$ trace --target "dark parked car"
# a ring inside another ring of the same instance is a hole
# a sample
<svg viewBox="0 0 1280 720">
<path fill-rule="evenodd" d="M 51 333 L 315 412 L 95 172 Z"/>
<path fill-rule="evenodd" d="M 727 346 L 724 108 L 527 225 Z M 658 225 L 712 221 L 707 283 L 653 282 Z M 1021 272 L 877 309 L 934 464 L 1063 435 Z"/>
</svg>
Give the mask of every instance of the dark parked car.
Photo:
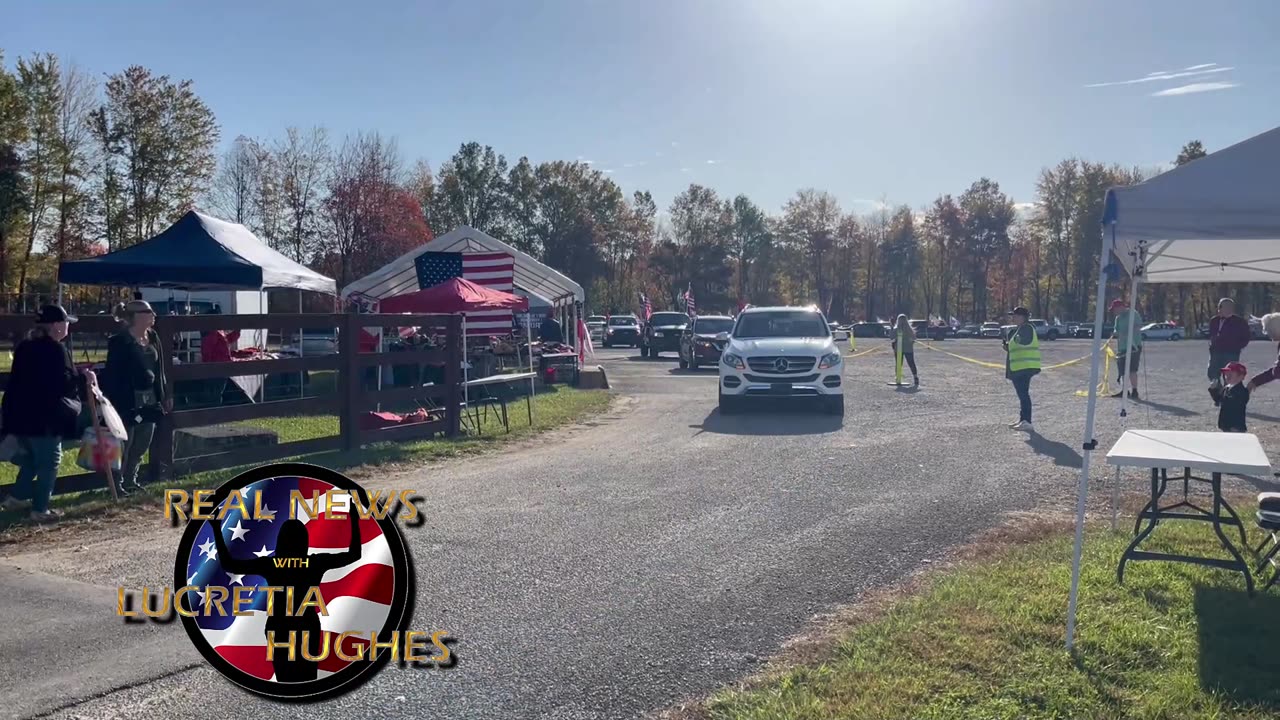
<svg viewBox="0 0 1280 720">
<path fill-rule="evenodd" d="M 980 326 L 975 324 L 969 324 L 960 328 L 955 331 L 955 338 L 975 338 L 980 337 Z"/>
<path fill-rule="evenodd" d="M 642 357 L 656 358 L 662 352 L 679 352 L 681 335 L 691 319 L 686 314 L 677 312 L 659 312 L 653 314 L 643 329 L 640 348 Z"/>
<path fill-rule="evenodd" d="M 721 355 L 729 339 L 729 334 L 733 327 L 734 319 L 727 316 L 697 316 L 680 335 L 679 364 L 681 368 L 697 369 L 702 364 L 714 365 L 720 361 Z"/>
<path fill-rule="evenodd" d="M 884 324 L 873 322 L 860 322 L 852 325 L 850 331 L 853 337 L 882 338 L 886 336 Z"/>
<path fill-rule="evenodd" d="M 634 348 L 639 346 L 640 340 L 640 328 L 638 319 L 634 316 L 626 315 L 617 315 L 609 318 L 603 343 L 607 349 L 617 345 L 626 345 Z"/>
<path fill-rule="evenodd" d="M 944 325 L 931 325 L 925 320 L 911 320 L 910 324 L 916 334 L 917 338 L 923 339 L 944 340 L 949 333 L 949 328 Z"/>
</svg>

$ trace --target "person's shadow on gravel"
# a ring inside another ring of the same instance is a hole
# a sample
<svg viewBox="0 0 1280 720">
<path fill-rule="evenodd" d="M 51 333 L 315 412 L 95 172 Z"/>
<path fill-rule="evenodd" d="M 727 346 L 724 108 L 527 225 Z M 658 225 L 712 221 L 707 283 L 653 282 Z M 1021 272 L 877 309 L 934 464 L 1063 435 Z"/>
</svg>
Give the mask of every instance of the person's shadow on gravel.
<svg viewBox="0 0 1280 720">
<path fill-rule="evenodd" d="M 1055 465 L 1078 469 L 1082 467 L 1083 458 L 1077 451 L 1067 444 L 1052 440 L 1033 432 L 1027 437 L 1027 443 L 1035 453 L 1052 458 Z"/>
</svg>

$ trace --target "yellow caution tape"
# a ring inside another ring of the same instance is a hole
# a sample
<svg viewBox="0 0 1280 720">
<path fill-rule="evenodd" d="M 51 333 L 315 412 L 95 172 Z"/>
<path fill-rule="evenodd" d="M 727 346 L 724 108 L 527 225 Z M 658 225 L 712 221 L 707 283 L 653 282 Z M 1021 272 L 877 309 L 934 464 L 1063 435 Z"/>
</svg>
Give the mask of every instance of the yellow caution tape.
<svg viewBox="0 0 1280 720">
<path fill-rule="evenodd" d="M 868 350 L 857 353 L 850 354 L 845 356 L 847 358 L 855 358 L 863 356 L 883 350 L 885 346 L 879 346 Z"/>
<path fill-rule="evenodd" d="M 1117 357 L 1114 351 L 1109 344 L 1105 344 L 1104 349 L 1104 366 L 1102 370 L 1102 378 L 1097 388 L 1097 396 L 1106 396 L 1111 395 L 1113 391 L 1109 384 L 1110 380 L 1110 374 L 1111 360 Z M 1088 397 L 1089 393 L 1088 390 L 1076 391 L 1076 395 L 1082 397 Z"/>
<path fill-rule="evenodd" d="M 919 343 L 925 348 L 936 351 L 961 360 L 985 367 L 993 368 L 1003 370 L 1007 367 L 1003 364 L 993 363 L 967 357 L 936 348 L 930 343 Z"/>
</svg>

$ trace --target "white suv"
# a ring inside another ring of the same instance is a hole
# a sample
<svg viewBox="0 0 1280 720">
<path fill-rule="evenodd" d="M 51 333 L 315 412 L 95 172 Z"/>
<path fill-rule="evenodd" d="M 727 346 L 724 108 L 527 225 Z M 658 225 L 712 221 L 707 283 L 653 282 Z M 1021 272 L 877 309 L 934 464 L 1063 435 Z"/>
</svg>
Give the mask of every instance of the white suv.
<svg viewBox="0 0 1280 720">
<path fill-rule="evenodd" d="M 754 307 L 743 310 L 737 319 L 719 365 L 719 407 L 722 414 L 735 413 L 744 402 L 783 398 L 816 398 L 830 415 L 843 415 L 842 358 L 823 314 L 813 307 Z"/>
</svg>

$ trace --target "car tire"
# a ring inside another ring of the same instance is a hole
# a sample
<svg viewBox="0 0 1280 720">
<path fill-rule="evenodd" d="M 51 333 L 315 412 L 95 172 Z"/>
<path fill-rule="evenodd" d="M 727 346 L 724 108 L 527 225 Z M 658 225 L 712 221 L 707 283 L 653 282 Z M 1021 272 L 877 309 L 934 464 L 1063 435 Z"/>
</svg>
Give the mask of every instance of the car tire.
<svg viewBox="0 0 1280 720">
<path fill-rule="evenodd" d="M 824 409 L 827 415 L 844 417 L 844 398 L 842 394 L 837 396 L 828 396 L 824 398 Z"/>
<path fill-rule="evenodd" d="M 731 396 L 726 396 L 721 392 L 718 396 L 718 406 L 720 415 L 731 415 L 736 414 L 739 410 L 738 398 Z"/>
<path fill-rule="evenodd" d="M 695 353 L 691 353 L 690 358 L 688 364 L 688 369 L 696 371 L 699 367 L 699 362 Z"/>
<path fill-rule="evenodd" d="M 607 349 L 608 349 L 612 348 L 612 344 L 607 341 L 603 343 L 603 347 Z"/>
<path fill-rule="evenodd" d="M 649 351 L 647 347 L 643 345 L 639 345 L 640 354 L 642 358 L 647 358 L 649 354 Z"/>
<path fill-rule="evenodd" d="M 1059 337 L 1058 331 L 1054 330 L 1050 330 L 1047 335 L 1048 341 L 1056 341 Z"/>
<path fill-rule="evenodd" d="M 1181 339 L 1181 335 L 1174 333 L 1176 334 L 1172 334 L 1169 338 L 1169 341 L 1177 341 Z"/>
</svg>

